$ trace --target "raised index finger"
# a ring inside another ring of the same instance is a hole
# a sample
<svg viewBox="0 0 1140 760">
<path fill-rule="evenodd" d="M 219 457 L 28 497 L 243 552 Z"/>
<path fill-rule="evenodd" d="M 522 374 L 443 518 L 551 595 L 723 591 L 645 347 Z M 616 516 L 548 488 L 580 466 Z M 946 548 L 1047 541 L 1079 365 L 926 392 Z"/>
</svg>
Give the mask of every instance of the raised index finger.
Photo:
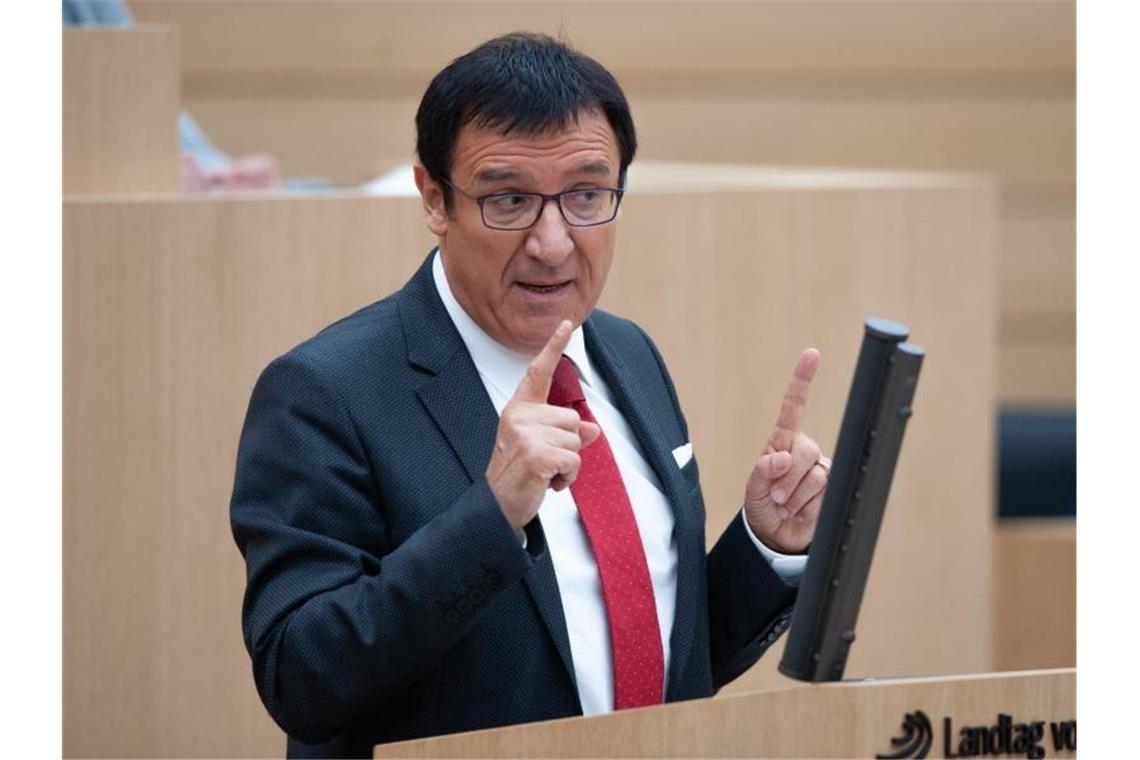
<svg viewBox="0 0 1140 760">
<path fill-rule="evenodd" d="M 563 320 L 556 329 L 542 350 L 532 361 L 526 373 L 515 392 L 514 397 L 528 401 L 546 404 L 554 372 L 567 345 L 573 329 L 573 323 L 568 320 Z"/>
<path fill-rule="evenodd" d="M 776 424 L 777 432 L 794 433 L 799 431 L 805 414 L 811 384 L 819 367 L 821 357 L 819 351 L 813 348 L 808 348 L 803 351 L 795 366 L 793 376 L 784 395 Z"/>
</svg>

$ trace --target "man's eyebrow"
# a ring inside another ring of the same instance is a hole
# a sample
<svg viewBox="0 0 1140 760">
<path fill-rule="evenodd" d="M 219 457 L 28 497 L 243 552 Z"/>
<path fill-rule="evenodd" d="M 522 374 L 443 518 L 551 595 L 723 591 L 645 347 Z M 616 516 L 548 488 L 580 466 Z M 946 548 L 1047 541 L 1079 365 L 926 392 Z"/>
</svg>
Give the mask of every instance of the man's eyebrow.
<svg viewBox="0 0 1140 760">
<path fill-rule="evenodd" d="M 575 171 L 577 173 L 604 175 L 609 175 L 611 171 L 610 165 L 603 161 L 594 161 L 578 166 Z"/>
<path fill-rule="evenodd" d="M 489 169 L 478 173 L 475 179 L 476 184 L 485 184 L 502 181 L 516 180 L 520 178 L 520 173 L 512 169 Z"/>
</svg>

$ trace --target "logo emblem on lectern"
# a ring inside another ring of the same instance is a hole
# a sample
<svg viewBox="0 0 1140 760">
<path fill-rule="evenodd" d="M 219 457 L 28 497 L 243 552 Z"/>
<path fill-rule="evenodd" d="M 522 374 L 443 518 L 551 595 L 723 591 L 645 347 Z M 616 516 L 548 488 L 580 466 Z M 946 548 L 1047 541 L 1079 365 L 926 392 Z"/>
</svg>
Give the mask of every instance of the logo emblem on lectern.
<svg viewBox="0 0 1140 760">
<path fill-rule="evenodd" d="M 891 753 L 884 753 L 876 754 L 876 758 L 880 760 L 892 760 L 900 758 L 925 758 L 930 750 L 933 739 L 933 733 L 931 724 L 926 714 L 920 710 L 906 714 L 902 724 L 902 735 L 891 738 L 891 745 L 899 749 Z"/>
</svg>

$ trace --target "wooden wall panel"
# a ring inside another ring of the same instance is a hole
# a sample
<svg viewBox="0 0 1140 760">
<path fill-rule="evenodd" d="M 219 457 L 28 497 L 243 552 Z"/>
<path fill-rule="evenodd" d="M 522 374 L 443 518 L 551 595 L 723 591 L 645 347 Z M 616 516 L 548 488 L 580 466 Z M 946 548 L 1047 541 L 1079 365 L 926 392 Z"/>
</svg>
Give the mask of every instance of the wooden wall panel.
<svg viewBox="0 0 1140 760">
<path fill-rule="evenodd" d="M 1058 211 L 1056 201 L 1029 200 L 1009 202 L 1003 218 L 999 281 L 999 346 L 999 398 L 1002 403 L 1015 406 L 1046 408 L 1074 408 L 1076 396 L 1076 223 L 1072 211 Z"/>
<path fill-rule="evenodd" d="M 1072 317 L 1076 310 L 1076 261 L 1072 254 L 1076 241 L 1076 219 L 1047 211 L 1025 214 L 1010 210 L 1003 217 L 1003 253 L 1000 264 L 1000 304 L 1003 312 L 1012 316 L 1019 314 L 1068 312 Z"/>
<path fill-rule="evenodd" d="M 998 377 L 1000 388 L 999 401 L 1016 408 L 1052 410 L 1074 410 L 1077 367 L 1077 357 L 1075 341 L 1059 340 L 1003 345 L 999 357 Z"/>
<path fill-rule="evenodd" d="M 253 381 L 270 359 L 333 320 L 401 286 L 430 246 L 416 199 L 347 197 L 68 200 L 64 206 L 64 751 L 67 756 L 272 756 L 281 754 L 283 737 L 258 702 L 238 626 L 244 567 L 229 532 L 227 509 L 238 435 Z M 825 356 L 808 419 L 809 431 L 832 449 L 864 317 L 874 312 L 906 321 L 930 350 L 849 668 L 851 676 L 982 671 L 990 665 L 989 563 L 994 356 L 994 253 L 997 242 L 997 196 L 990 187 L 950 178 L 904 183 L 874 175 L 843 183 L 797 182 L 794 171 L 725 192 L 677 193 L 663 180 L 623 205 L 618 253 L 604 305 L 640 320 L 671 363 L 701 463 L 713 536 L 737 510 L 746 469 L 770 426 L 791 365 L 803 345 L 816 344 Z M 729 692 L 777 683 L 775 650 Z"/>
<path fill-rule="evenodd" d="M 998 524 L 994 542 L 993 580 L 994 630 L 993 654 L 995 670 L 1020 670 L 1043 667 L 1076 667 L 1076 524 L 1074 519 L 1009 519 Z"/>
<path fill-rule="evenodd" d="M 179 157 L 177 131 L 180 94 L 179 41 L 177 30 L 167 27 L 140 27 L 129 29 L 64 29 L 63 34 L 63 190 L 66 195 L 169 192 L 178 190 Z"/>
<path fill-rule="evenodd" d="M 356 2 L 349 0 L 187 3 L 176 0 L 131 0 L 130 7 L 138 21 L 176 24 L 186 31 L 188 72 L 258 73 L 287 70 L 357 74 L 363 72 L 430 76 L 455 56 L 494 35 L 521 29 L 564 35 L 580 48 L 620 71 L 653 72 L 661 68 L 713 72 L 832 72 L 922 74 L 1006 72 L 1045 75 L 1071 72 L 1075 63 L 1074 2 L 989 3 L 925 2 L 920 3 L 823 1 L 810 3 L 677 2 L 648 5 L 636 2 L 573 5 L 536 3 Z"/>
<path fill-rule="evenodd" d="M 267 361 L 326 323 L 398 286 L 428 247 L 427 232 L 416 221 L 419 205 L 411 200 L 379 201 L 359 198 L 247 201 L 176 200 L 67 202 L 64 211 L 64 552 L 66 559 L 64 591 L 65 756 L 280 756 L 285 742 L 258 700 L 239 630 L 244 567 L 228 528 L 228 505 L 238 436 L 252 384 Z"/>
<path fill-rule="evenodd" d="M 1023 103 L 994 102 L 988 99 L 957 99 L 947 102 L 868 102 L 862 99 L 710 98 L 681 92 L 673 96 L 645 95 L 632 90 L 628 93 L 638 129 L 639 159 L 804 166 L 837 166 L 858 168 L 973 171 L 994 174 L 1012 190 L 1070 187 L 1075 180 L 1075 111 L 1071 102 L 1048 100 Z M 235 152 L 268 150 L 282 156 L 290 175 L 323 175 L 341 182 L 358 182 L 413 159 L 415 144 L 414 119 L 419 95 L 373 99 L 231 99 L 212 96 L 188 98 L 189 106 L 220 144 Z"/>
</svg>

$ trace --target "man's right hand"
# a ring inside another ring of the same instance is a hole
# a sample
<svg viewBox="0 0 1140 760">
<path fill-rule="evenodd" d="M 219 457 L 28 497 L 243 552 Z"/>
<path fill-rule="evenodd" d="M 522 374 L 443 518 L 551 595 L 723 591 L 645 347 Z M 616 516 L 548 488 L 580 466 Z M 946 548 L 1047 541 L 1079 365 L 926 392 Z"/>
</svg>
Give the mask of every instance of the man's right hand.
<svg viewBox="0 0 1140 760">
<path fill-rule="evenodd" d="M 575 410 L 547 404 L 553 374 L 573 332 L 573 323 L 564 319 L 530 366 L 511 399 L 502 410 L 493 453 L 486 472 L 487 481 L 509 524 L 518 533 L 537 513 L 547 487 L 559 491 L 570 486 L 577 476 L 581 461 L 578 452 L 596 440 L 600 433 L 598 425 L 581 419 Z"/>
</svg>

